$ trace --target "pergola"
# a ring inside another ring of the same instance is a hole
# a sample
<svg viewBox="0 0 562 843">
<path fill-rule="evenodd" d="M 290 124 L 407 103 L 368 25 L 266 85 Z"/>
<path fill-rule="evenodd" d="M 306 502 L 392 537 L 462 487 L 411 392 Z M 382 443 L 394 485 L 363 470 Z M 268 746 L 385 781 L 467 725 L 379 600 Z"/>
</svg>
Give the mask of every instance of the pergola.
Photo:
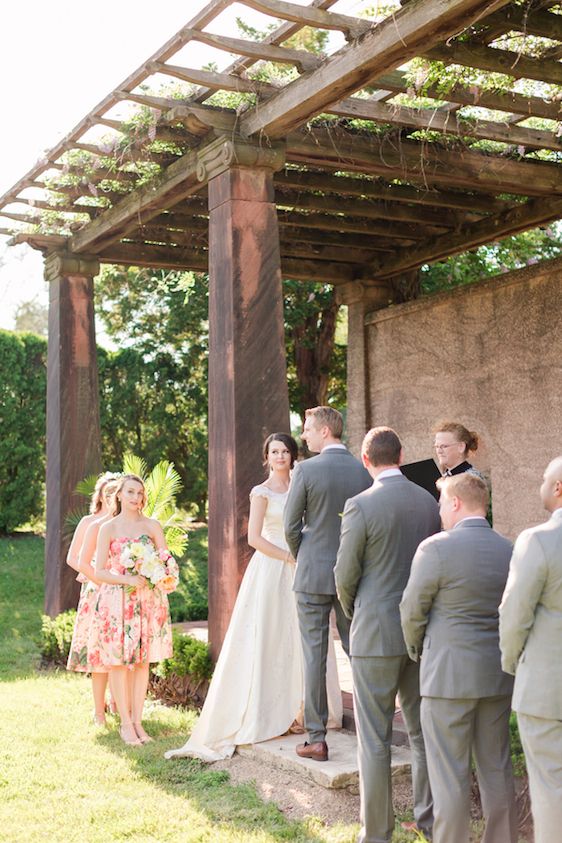
<svg viewBox="0 0 562 843">
<path fill-rule="evenodd" d="M 265 433 L 289 427 L 289 411 L 284 354 L 282 277 L 336 284 L 349 308 L 349 366 L 365 367 L 364 322 L 366 312 L 409 296 L 420 266 L 562 217 L 561 139 L 559 135 L 562 29 L 560 3 L 475 0 L 402 0 L 401 8 L 380 22 L 330 12 L 337 0 L 316 0 L 306 7 L 282 0 L 237 0 L 271 17 L 275 27 L 260 41 L 215 34 L 214 25 L 233 0 L 214 0 L 103 101 L 0 199 L 0 215 L 15 223 L 11 243 L 28 243 L 44 253 L 50 291 L 47 415 L 47 611 L 53 614 L 75 603 L 74 582 L 66 568 L 63 523 L 78 479 L 100 466 L 98 397 L 93 308 L 93 279 L 102 263 L 209 271 L 210 281 L 209 469 L 209 582 L 210 640 L 219 648 L 247 559 L 246 530 L 248 489 L 261 478 L 260 443 Z M 495 91 L 459 81 L 444 90 L 439 81 L 416 87 L 406 64 L 416 57 L 501 75 L 507 82 Z M 294 45 L 289 39 L 308 28 L 341 32 L 343 45 L 328 57 Z M 220 71 L 189 67 L 194 41 L 235 56 L 229 67 Z M 350 428 L 363 431 L 365 396 L 354 395 Z M 126 124 L 112 115 L 123 100 L 138 104 L 138 115 Z M 505 48 L 517 34 L 534 37 L 534 47 Z M 536 80 L 545 97 L 529 94 L 521 80 Z M 162 80 L 184 83 L 182 89 L 162 93 Z M 38 187 L 49 193 L 37 199 Z"/>
</svg>

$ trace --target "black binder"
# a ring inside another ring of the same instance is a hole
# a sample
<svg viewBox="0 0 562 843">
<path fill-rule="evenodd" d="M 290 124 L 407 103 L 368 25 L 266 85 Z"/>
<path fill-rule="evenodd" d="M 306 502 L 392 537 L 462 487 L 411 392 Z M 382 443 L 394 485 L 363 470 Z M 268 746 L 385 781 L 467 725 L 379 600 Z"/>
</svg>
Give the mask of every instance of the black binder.
<svg viewBox="0 0 562 843">
<path fill-rule="evenodd" d="M 436 486 L 436 481 L 442 475 L 433 459 L 424 460 L 404 465 L 400 467 L 403 474 L 410 480 L 428 491 L 438 500 L 439 498 L 439 491 Z"/>
</svg>

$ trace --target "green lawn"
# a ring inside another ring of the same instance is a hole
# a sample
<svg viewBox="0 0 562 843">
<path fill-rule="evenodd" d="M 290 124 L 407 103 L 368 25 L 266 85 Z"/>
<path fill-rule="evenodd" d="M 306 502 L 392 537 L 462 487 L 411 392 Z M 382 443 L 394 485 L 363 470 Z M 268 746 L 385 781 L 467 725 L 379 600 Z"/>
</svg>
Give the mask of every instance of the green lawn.
<svg viewBox="0 0 562 843">
<path fill-rule="evenodd" d="M 192 725 L 196 714 L 148 702 L 146 727 L 156 738 L 154 743 L 141 748 L 127 748 L 117 736 L 115 723 L 105 730 L 96 730 L 91 723 L 91 706 L 89 679 L 69 673 L 38 670 L 43 578 L 43 540 L 31 535 L 0 541 L 0 840 L 12 843 L 51 843 L 133 841 L 137 843 L 189 843 L 197 841 L 253 842 L 286 841 L 326 841 L 332 843 L 351 843 L 356 837 L 357 825 L 324 830 L 320 821 L 289 822 L 273 804 L 263 804 L 252 785 L 232 787 L 225 772 L 216 772 L 194 761 L 166 762 L 163 757 L 164 750 L 182 744 Z"/>
<path fill-rule="evenodd" d="M 195 761 L 164 761 L 163 752 L 184 742 L 197 714 L 148 702 L 145 725 L 157 740 L 141 748 L 126 747 L 117 736 L 117 723 L 98 731 L 91 722 L 90 680 L 80 675 L 38 669 L 43 589 L 43 540 L 35 536 L 24 535 L 0 540 L 0 840 L 9 843 L 113 843 L 121 840 L 136 843 L 215 843 L 272 843 L 276 841 L 308 841 L 312 843 L 351 843 L 357 838 L 358 824 L 326 828 L 313 816 L 305 822 L 288 821 L 274 804 L 262 802 L 252 785 L 230 786 L 228 773 L 218 772 Z M 200 586 L 190 605 L 198 604 L 206 590 L 206 576 L 202 572 L 206 531 L 200 530 L 190 548 L 199 554 L 183 581 L 195 580 Z M 414 837 L 397 830 L 392 843 L 412 843 Z M 189 605 L 190 595 L 186 592 L 179 603 Z"/>
</svg>

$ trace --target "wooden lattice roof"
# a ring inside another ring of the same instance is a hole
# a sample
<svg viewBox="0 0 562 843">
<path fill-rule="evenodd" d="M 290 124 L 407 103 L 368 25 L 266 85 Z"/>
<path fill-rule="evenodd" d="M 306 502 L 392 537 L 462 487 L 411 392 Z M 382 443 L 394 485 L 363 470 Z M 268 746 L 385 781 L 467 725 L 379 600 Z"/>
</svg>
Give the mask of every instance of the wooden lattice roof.
<svg viewBox="0 0 562 843">
<path fill-rule="evenodd" d="M 238 0 L 238 4 L 265 13 L 276 27 L 260 41 L 216 34 L 221 15 L 234 0 L 214 0 L 107 97 L 0 199 L 1 232 L 45 251 L 61 247 L 111 263 L 206 269 L 208 242 L 207 182 L 218 160 L 269 165 L 274 171 L 284 275 L 340 283 L 396 276 L 429 262 L 562 217 L 562 142 L 559 119 L 562 94 L 562 11 L 560 3 L 469 0 L 408 0 L 382 21 L 331 12 L 337 0 L 316 0 L 308 7 L 281 0 Z M 342 32 L 342 46 L 327 57 L 290 42 L 306 28 Z M 236 57 L 221 71 L 190 67 L 190 50 L 197 43 Z M 420 59 L 442 62 L 443 68 L 458 68 L 458 81 L 445 87 L 438 78 L 425 75 Z M 136 104 L 137 111 L 126 123 L 113 116 L 122 101 Z M 470 81 L 479 75 L 500 74 L 496 89 Z M 531 79 L 540 93 L 529 93 Z"/>
</svg>

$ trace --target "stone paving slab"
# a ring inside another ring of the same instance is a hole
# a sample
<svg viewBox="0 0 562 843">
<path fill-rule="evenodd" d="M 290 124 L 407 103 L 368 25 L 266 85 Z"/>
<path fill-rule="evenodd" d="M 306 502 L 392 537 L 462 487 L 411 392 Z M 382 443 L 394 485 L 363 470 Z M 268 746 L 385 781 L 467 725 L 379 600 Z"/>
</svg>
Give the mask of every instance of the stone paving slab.
<svg viewBox="0 0 562 843">
<path fill-rule="evenodd" d="M 327 739 L 329 750 L 329 761 L 321 762 L 301 758 L 296 754 L 295 747 L 304 740 L 303 735 L 287 735 L 257 744 L 237 747 L 237 751 L 240 755 L 287 770 L 306 778 L 326 788 L 336 789 L 349 788 L 357 792 L 358 782 L 357 755 L 357 739 L 355 734 L 336 730 L 330 730 Z M 393 778 L 411 774 L 410 750 L 404 747 L 392 747 L 391 767 Z"/>
</svg>

